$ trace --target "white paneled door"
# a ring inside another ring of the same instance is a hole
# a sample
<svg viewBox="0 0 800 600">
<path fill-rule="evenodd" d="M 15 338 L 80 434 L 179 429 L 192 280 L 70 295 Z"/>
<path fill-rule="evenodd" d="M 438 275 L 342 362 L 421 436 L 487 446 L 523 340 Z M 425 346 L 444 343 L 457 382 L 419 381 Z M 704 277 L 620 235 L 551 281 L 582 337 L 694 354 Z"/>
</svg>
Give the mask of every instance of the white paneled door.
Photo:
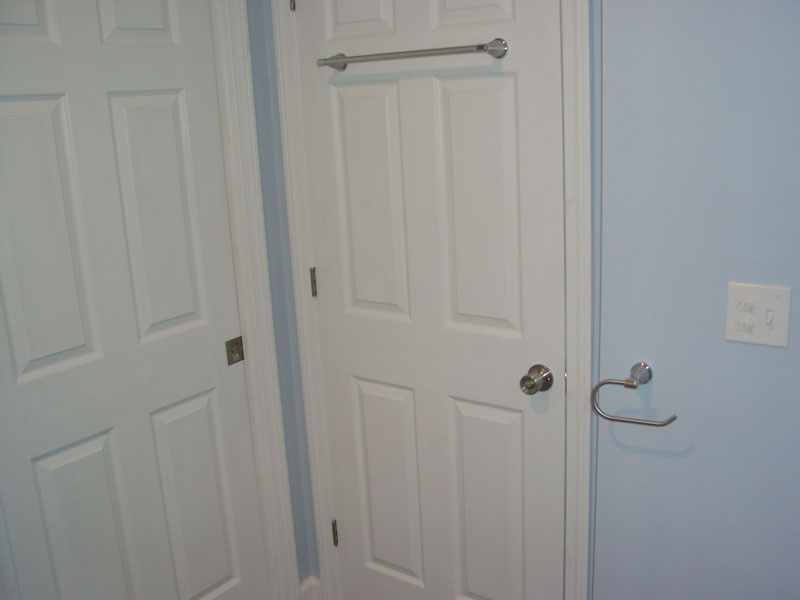
<svg viewBox="0 0 800 600">
<path fill-rule="evenodd" d="M 563 182 L 560 18 L 559 1 L 328 0 L 298 3 L 297 14 L 304 137 L 318 295 L 323 382 L 339 539 L 338 554 L 346 600 L 472 599 L 509 600 L 561 598 L 563 585 L 565 397 Z M 350 65 L 343 73 L 315 66 L 316 58 L 472 44 L 504 37 L 511 48 L 502 60 L 479 54 Z M 518 381 L 533 363 L 546 363 L 556 376 L 551 390 L 531 396 L 521 393 Z"/>
<path fill-rule="evenodd" d="M 183 0 L 18 0 L 0 3 L 0 443 L 0 597 L 35 600 L 254 599 L 266 596 L 265 566 L 243 364 L 227 365 L 224 341 L 240 335 L 208 3 Z"/>
</svg>

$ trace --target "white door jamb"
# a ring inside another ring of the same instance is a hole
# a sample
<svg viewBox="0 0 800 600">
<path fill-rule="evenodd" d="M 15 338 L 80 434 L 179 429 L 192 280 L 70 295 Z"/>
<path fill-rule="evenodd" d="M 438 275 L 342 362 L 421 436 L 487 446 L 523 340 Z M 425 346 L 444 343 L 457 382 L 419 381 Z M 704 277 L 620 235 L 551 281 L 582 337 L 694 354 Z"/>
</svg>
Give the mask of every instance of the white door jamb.
<svg viewBox="0 0 800 600">
<path fill-rule="evenodd" d="M 318 373 L 322 372 L 317 313 L 308 285 L 308 271 L 315 264 L 310 235 L 311 223 L 305 152 L 303 146 L 304 133 L 303 113 L 297 101 L 300 97 L 300 64 L 294 16 L 285 0 L 272 0 L 273 27 L 278 85 L 285 183 L 288 215 L 302 382 L 320 574 L 322 600 L 341 600 L 342 594 L 338 558 L 331 540 L 331 520 L 333 516 L 333 492 L 324 393 Z"/>
<path fill-rule="evenodd" d="M 267 560 L 266 569 L 271 588 L 263 591 L 265 600 L 299 599 L 299 585 L 277 371 L 259 166 L 246 6 L 245 0 L 211 0 L 211 16 L 224 162 L 241 328 L 246 355 L 245 373 L 256 469 L 262 532 Z"/>
<path fill-rule="evenodd" d="M 591 439 L 591 413 L 588 400 L 591 387 L 592 296 L 591 103 L 590 9 L 588 0 L 562 0 L 562 63 L 564 162 L 566 322 L 567 408 L 566 427 L 565 531 L 564 600 L 584 600 L 588 598 Z"/>
</svg>

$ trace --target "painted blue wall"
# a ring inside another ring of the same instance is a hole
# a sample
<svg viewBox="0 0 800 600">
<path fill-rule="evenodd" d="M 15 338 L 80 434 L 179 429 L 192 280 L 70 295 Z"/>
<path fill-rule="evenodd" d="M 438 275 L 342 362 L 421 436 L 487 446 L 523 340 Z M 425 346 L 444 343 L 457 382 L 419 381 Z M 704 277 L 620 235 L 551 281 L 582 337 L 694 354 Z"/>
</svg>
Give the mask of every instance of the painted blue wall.
<svg viewBox="0 0 800 600">
<path fill-rule="evenodd" d="M 645 359 L 654 365 L 654 382 L 637 390 L 610 390 L 602 397 L 605 409 L 660 418 L 677 413 L 678 421 L 664 430 L 600 422 L 597 434 L 594 600 L 800 598 L 800 216 L 800 2 L 782 0 L 607 0 L 602 3 L 602 102 L 594 108 L 602 118 L 602 242 L 600 376 L 625 378 L 632 363 Z M 723 341 L 726 286 L 728 280 L 793 286 L 790 348 L 776 348 Z"/>
<path fill-rule="evenodd" d="M 301 582 L 310 575 L 318 575 L 319 571 L 303 404 L 293 291 L 288 221 L 284 187 L 276 72 L 273 42 L 270 0 L 247 0 L 250 42 L 261 175 L 270 282 L 283 420 L 299 574 Z"/>
</svg>

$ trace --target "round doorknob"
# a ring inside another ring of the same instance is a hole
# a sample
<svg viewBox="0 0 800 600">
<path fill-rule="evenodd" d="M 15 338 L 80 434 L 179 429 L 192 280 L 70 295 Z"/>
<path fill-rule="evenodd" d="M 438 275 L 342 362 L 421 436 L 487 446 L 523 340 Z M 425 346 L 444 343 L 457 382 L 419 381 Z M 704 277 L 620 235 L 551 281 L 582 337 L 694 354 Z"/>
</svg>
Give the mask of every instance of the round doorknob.
<svg viewBox="0 0 800 600">
<path fill-rule="evenodd" d="M 552 387 L 553 381 L 553 375 L 549 367 L 541 364 L 536 364 L 531 367 L 526 375 L 523 376 L 520 381 L 520 389 L 524 394 L 532 395 L 540 391 L 547 391 Z"/>
</svg>

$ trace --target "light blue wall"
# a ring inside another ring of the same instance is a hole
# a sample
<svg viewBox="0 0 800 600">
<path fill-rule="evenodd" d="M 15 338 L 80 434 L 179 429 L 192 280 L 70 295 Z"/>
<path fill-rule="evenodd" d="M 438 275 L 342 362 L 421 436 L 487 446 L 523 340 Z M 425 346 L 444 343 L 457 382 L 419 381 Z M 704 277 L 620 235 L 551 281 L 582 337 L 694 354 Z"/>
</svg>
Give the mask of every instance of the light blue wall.
<svg viewBox="0 0 800 600">
<path fill-rule="evenodd" d="M 289 234 L 283 177 L 279 115 L 270 0 L 247 0 L 252 65 L 267 246 L 269 258 L 269 272 L 282 408 L 299 575 L 301 580 L 319 573 L 301 383 L 292 280 Z"/>
<path fill-rule="evenodd" d="M 662 430 L 601 422 L 598 427 L 594 600 L 800 598 L 800 262 L 800 2 L 784 0 L 605 0 L 602 4 L 603 97 L 602 102 L 602 247 L 600 375 L 623 378 L 637 359 L 653 363 L 654 381 L 640 390 L 607 391 L 602 401 L 606 409 L 661 418 L 677 412 L 678 422 Z M 790 348 L 784 349 L 723 341 L 726 282 L 730 280 L 793 286 Z"/>
</svg>

